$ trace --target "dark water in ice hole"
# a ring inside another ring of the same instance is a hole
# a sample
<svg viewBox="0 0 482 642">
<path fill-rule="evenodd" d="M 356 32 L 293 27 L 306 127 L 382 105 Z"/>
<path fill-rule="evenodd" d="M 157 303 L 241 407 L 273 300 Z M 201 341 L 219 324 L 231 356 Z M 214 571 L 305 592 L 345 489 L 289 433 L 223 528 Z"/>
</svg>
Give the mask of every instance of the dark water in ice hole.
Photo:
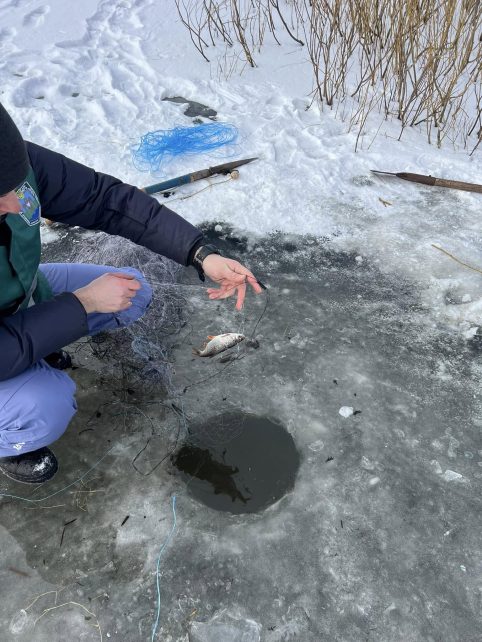
<svg viewBox="0 0 482 642">
<path fill-rule="evenodd" d="M 259 512 L 277 501 L 293 488 L 300 462 L 300 456 L 292 437 L 284 426 L 269 418 L 243 413 L 228 413 L 211 418 L 203 424 L 194 424 L 189 427 L 190 437 L 173 457 L 172 462 L 181 472 L 191 495 L 206 505 L 217 510 L 230 512 L 235 514 Z"/>
</svg>

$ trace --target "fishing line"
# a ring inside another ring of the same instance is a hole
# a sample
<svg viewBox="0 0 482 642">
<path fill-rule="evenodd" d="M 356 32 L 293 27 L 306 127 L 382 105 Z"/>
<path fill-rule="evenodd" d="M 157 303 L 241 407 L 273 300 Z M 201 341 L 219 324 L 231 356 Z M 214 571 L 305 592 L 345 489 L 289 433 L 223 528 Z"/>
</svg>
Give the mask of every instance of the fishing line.
<svg viewBox="0 0 482 642">
<path fill-rule="evenodd" d="M 115 444 L 105 452 L 100 459 L 78 478 L 66 486 L 44 497 L 35 499 L 28 498 L 6 493 L 0 492 L 0 497 L 7 497 L 13 499 L 17 499 L 29 503 L 38 503 L 49 499 L 64 492 L 82 480 L 99 465 L 118 444 Z M 155 434 L 152 419 L 142 412 L 142 410 L 133 404 L 121 401 L 115 401 L 102 404 L 98 408 L 106 407 L 104 406 L 121 404 L 139 413 L 151 423 L 152 433 L 147 443 L 134 459 L 135 460 L 147 446 L 153 436 L 163 436 Z M 147 474 L 150 474 L 169 456 L 174 452 L 177 445 L 181 429 L 179 426 L 175 447 Z M 161 405 L 174 412 L 177 410 L 171 407 L 164 402 L 160 401 L 146 402 L 150 404 L 155 403 Z M 97 409 L 91 416 L 85 425 L 90 425 L 92 420 L 99 410 Z M 134 466 L 135 469 L 142 475 L 147 476 L 140 471 Z"/>
<path fill-rule="evenodd" d="M 176 505 L 177 495 L 171 495 L 171 503 L 173 518 L 173 522 L 171 530 L 162 546 L 161 546 L 157 560 L 156 571 L 157 608 L 156 618 L 153 627 L 151 639 L 151 642 L 154 642 L 160 618 L 160 608 L 161 604 L 160 599 L 160 564 L 161 558 L 165 550 L 172 539 L 177 526 Z M 186 419 L 186 415 L 182 397 L 180 399 L 181 408 L 177 408 L 172 402 L 172 410 L 178 413 L 180 419 L 183 423 L 186 433 L 189 434 L 189 430 Z M 187 489 L 190 483 L 195 479 L 195 475 L 205 463 L 201 461 L 196 471 L 192 474 L 187 474 L 191 477 L 185 486 L 185 490 L 183 494 L 187 493 Z"/>
<path fill-rule="evenodd" d="M 249 338 L 253 340 L 256 330 L 264 316 L 270 302 L 270 294 L 267 286 L 254 276 L 255 281 L 266 293 L 266 300 L 264 308 L 256 322 Z M 179 284 L 165 283 L 157 281 L 148 277 L 146 277 L 149 283 L 160 286 L 172 286 L 173 288 L 182 287 L 195 288 L 193 289 L 208 291 L 208 286 L 193 284 Z M 228 288 L 225 298 L 229 298 L 242 283 Z M 250 281 L 253 278 L 246 275 L 246 279 L 245 283 Z M 217 280 L 213 282 L 219 283 Z M 219 299 L 211 299 L 214 300 L 221 300 Z M 244 312 L 244 305 L 243 310 Z"/>
<path fill-rule="evenodd" d="M 250 337 L 251 341 L 255 339 L 255 334 L 256 330 L 264 316 L 267 310 L 270 300 L 270 294 L 268 288 L 258 280 L 257 281 L 258 285 L 260 285 L 266 292 L 266 300 L 264 308 L 260 316 L 256 322 Z"/>
<path fill-rule="evenodd" d="M 134 464 L 139 457 L 146 449 L 154 436 L 164 436 L 162 435 L 158 435 L 154 433 L 149 438 L 144 446 L 136 455 L 132 460 L 131 464 L 138 474 L 146 477 L 150 475 L 167 459 L 175 452 L 178 446 L 180 436 L 181 432 L 181 424 L 179 421 L 178 429 L 173 447 L 167 452 L 165 456 L 161 459 L 147 472 L 143 472 Z M 171 410 L 175 410 L 171 408 Z"/>
<path fill-rule="evenodd" d="M 166 539 L 160 548 L 157 560 L 156 571 L 157 607 L 156 619 L 153 626 L 151 642 L 154 641 L 159 623 L 160 615 L 160 564 L 162 556 L 173 536 L 177 526 L 176 505 L 176 495 L 171 496 L 171 502 L 173 518 L 173 523 L 171 530 Z M 80 477 L 66 486 L 44 497 L 35 499 L 27 498 L 7 493 L 0 493 L 0 497 L 6 497 L 23 501 L 29 503 L 36 503 L 44 501 L 53 497 L 65 491 L 84 479 L 87 475 L 99 465 L 116 446 L 117 444 L 109 449 L 103 456 Z M 150 472 L 153 472 L 173 451 L 172 451 L 157 464 Z M 182 408 L 181 412 L 184 419 L 184 411 Z M 149 444 L 149 439 L 145 447 Z"/>
<path fill-rule="evenodd" d="M 236 361 L 239 361 L 248 356 L 248 350 L 249 345 L 245 345 L 245 349 L 241 354 L 235 355 L 232 354 L 232 359 L 218 371 L 212 374 L 207 377 L 189 384 L 182 389 L 182 394 L 185 394 L 188 389 L 206 382 L 220 375 L 230 366 Z M 266 291 L 267 297 L 265 305 L 259 317 L 256 322 L 250 337 L 248 341 L 255 342 L 255 332 L 265 314 L 270 301 L 269 292 L 266 286 L 256 279 L 256 282 Z M 230 288 L 233 292 L 239 285 Z M 237 348 L 239 352 L 240 347 L 238 344 Z M 202 287 L 205 289 L 202 285 L 197 287 Z"/>
<path fill-rule="evenodd" d="M 152 631 L 151 642 L 154 642 L 159 622 L 160 614 L 160 584 L 159 580 L 160 572 L 160 563 L 162 555 L 164 551 L 170 542 L 176 529 L 177 522 L 176 511 L 176 495 L 171 496 L 171 503 L 173 518 L 173 522 L 171 530 L 162 546 L 161 546 L 157 560 L 156 573 L 157 604 L 157 613 L 155 622 Z"/>
<path fill-rule="evenodd" d="M 104 460 L 107 456 L 117 445 L 116 443 L 90 468 L 80 477 L 73 482 L 62 488 L 42 498 L 34 499 L 27 498 L 6 493 L 0 493 L 0 497 L 8 497 L 14 499 L 16 499 L 30 503 L 37 503 L 51 498 L 63 492 L 74 485 L 81 481 Z"/>
<path fill-rule="evenodd" d="M 171 498 L 171 502 L 173 518 L 173 523 L 171 530 L 162 546 L 161 546 L 157 560 L 156 571 L 157 608 L 156 618 L 153 627 L 151 639 L 151 642 L 154 642 L 160 618 L 160 563 L 162 555 L 173 537 L 177 525 L 176 504 L 177 496 L 173 495 Z M 181 409 L 171 402 L 172 407 L 171 409 L 179 415 L 180 421 L 183 425 L 187 434 L 189 434 L 189 430 L 186 419 L 186 414 L 184 409 L 183 398 L 180 399 Z M 186 484 L 185 490 L 183 494 L 185 494 L 189 485 L 194 478 L 193 474 L 190 479 Z M 202 467 L 203 462 L 198 466 L 198 470 Z"/>
</svg>

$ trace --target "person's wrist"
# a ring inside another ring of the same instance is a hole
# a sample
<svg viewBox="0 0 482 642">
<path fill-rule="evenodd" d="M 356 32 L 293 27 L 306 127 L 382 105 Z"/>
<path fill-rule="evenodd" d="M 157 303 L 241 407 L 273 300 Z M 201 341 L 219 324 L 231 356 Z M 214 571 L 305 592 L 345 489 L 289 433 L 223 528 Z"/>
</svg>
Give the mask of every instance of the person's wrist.
<svg viewBox="0 0 482 642">
<path fill-rule="evenodd" d="M 84 308 L 87 314 L 92 313 L 96 311 L 96 307 L 94 302 L 87 288 L 81 288 L 73 292 L 73 293 L 80 302 Z"/>
<path fill-rule="evenodd" d="M 205 278 L 203 264 L 206 258 L 210 255 L 215 254 L 219 255 L 221 254 L 220 250 L 213 245 L 209 244 L 202 244 L 193 252 L 192 263 L 198 273 L 200 280 L 204 282 Z"/>
<path fill-rule="evenodd" d="M 193 259 L 193 264 L 196 268 L 201 269 L 204 261 L 208 256 L 213 254 L 217 255 L 221 255 L 221 251 L 215 246 L 211 244 L 203 244 L 198 248 L 194 254 Z"/>
<path fill-rule="evenodd" d="M 202 268 L 205 272 L 209 270 L 211 266 L 215 266 L 220 258 L 220 254 L 218 254 L 213 253 L 206 256 L 205 257 L 202 262 Z"/>
</svg>

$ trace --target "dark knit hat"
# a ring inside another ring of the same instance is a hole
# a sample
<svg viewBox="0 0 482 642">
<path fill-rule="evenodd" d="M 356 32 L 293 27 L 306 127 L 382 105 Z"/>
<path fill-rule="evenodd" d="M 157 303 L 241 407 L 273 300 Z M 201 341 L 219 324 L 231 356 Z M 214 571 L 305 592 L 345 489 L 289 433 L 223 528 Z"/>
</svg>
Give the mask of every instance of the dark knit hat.
<svg viewBox="0 0 482 642">
<path fill-rule="evenodd" d="M 16 188 L 27 176 L 29 169 L 29 162 L 25 144 L 19 131 L 12 119 L 0 103 L 0 196 L 4 195 Z"/>
</svg>

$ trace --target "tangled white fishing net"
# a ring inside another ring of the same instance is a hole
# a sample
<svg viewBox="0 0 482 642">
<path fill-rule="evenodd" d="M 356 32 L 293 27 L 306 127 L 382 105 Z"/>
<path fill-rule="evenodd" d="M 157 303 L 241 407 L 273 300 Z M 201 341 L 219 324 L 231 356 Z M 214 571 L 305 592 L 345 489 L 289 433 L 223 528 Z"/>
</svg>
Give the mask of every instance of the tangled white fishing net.
<svg viewBox="0 0 482 642">
<path fill-rule="evenodd" d="M 76 351 L 89 350 L 110 370 L 122 368 L 122 372 L 132 385 L 141 381 L 143 389 L 162 386 L 168 394 L 173 394 L 172 367 L 169 357 L 169 347 L 175 338 L 187 324 L 189 305 L 185 292 L 193 287 L 176 283 L 179 273 L 184 268 L 168 259 L 156 254 L 125 239 L 108 235 L 103 233 L 57 227 L 58 238 L 44 246 L 43 260 L 55 262 L 88 263 L 118 267 L 132 267 L 139 270 L 153 289 L 153 301 L 145 315 L 131 327 L 98 335 L 89 339 L 80 341 L 76 347 Z"/>
</svg>

